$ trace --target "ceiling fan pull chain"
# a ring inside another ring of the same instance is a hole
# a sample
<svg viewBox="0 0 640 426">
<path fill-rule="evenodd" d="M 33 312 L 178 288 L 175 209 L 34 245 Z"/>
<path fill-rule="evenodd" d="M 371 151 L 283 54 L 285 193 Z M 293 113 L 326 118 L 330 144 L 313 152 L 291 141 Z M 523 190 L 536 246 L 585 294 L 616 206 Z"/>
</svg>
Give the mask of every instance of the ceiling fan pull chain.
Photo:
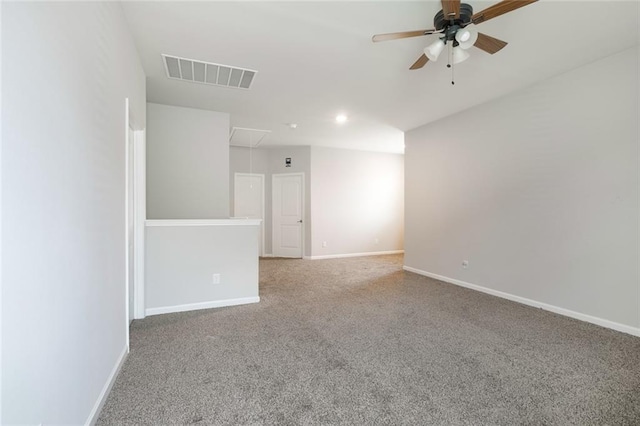
<svg viewBox="0 0 640 426">
<path fill-rule="evenodd" d="M 448 59 L 447 68 L 451 68 L 452 78 L 451 84 L 454 85 L 454 70 L 452 56 L 453 58 L 453 44 L 451 44 L 449 45 L 448 54 Z"/>
</svg>

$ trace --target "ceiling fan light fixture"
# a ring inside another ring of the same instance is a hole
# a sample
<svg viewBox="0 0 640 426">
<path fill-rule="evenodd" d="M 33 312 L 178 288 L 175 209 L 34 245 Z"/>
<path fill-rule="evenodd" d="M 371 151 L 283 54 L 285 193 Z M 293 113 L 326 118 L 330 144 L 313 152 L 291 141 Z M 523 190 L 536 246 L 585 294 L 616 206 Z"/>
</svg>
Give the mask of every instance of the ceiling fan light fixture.
<svg viewBox="0 0 640 426">
<path fill-rule="evenodd" d="M 437 59 L 443 50 L 444 50 L 445 44 L 440 38 L 425 48 L 424 51 L 425 55 L 432 61 L 437 61 Z"/>
<path fill-rule="evenodd" d="M 470 57 L 470 54 L 464 50 L 459 46 L 458 46 L 453 49 L 452 57 L 453 55 L 453 64 L 457 64 L 462 62 L 466 60 Z"/>
<path fill-rule="evenodd" d="M 472 47 L 476 42 L 478 38 L 478 33 L 475 27 L 476 26 L 472 24 L 458 30 L 455 35 L 455 38 L 461 48 L 466 50 Z"/>
</svg>

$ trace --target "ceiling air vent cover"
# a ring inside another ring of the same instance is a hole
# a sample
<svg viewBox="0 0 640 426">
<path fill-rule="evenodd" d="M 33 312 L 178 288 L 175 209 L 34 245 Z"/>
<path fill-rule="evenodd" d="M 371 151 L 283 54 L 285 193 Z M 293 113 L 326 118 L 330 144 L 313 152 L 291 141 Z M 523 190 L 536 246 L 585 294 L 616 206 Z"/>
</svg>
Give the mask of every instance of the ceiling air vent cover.
<svg viewBox="0 0 640 426">
<path fill-rule="evenodd" d="M 249 89 L 257 72 L 254 70 L 239 68 L 226 65 L 212 63 L 162 54 L 164 65 L 168 78 L 192 82 L 244 89 Z"/>
</svg>

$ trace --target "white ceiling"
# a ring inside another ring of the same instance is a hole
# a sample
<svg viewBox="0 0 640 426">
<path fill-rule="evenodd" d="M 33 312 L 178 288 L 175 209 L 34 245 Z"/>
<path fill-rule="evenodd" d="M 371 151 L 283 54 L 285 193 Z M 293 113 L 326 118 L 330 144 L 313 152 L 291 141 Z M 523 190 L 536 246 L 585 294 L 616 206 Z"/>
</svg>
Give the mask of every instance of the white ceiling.
<svg viewBox="0 0 640 426">
<path fill-rule="evenodd" d="M 638 3 L 634 1 L 548 1 L 543 0 L 479 25 L 479 31 L 509 42 L 508 46 L 493 56 L 474 48 L 470 50 L 471 58 L 455 67 L 455 86 L 451 85 L 451 70 L 446 68 L 446 61 L 430 62 L 422 69 L 414 71 L 408 69 L 435 36 L 371 43 L 372 34 L 431 28 L 433 16 L 442 7 L 438 1 L 338 2 L 127 2 L 123 6 L 147 76 L 147 97 L 150 102 L 230 112 L 232 126 L 272 130 L 261 145 L 317 145 L 391 152 L 403 152 L 403 132 L 631 47 L 638 43 Z M 251 89 L 243 90 L 170 80 L 165 75 L 161 53 L 258 70 Z M 477 12 L 497 2 L 469 0 Z M 350 120 L 342 125 L 335 124 L 337 113 L 346 113 Z M 297 123 L 297 129 L 291 129 L 287 123 Z"/>
</svg>

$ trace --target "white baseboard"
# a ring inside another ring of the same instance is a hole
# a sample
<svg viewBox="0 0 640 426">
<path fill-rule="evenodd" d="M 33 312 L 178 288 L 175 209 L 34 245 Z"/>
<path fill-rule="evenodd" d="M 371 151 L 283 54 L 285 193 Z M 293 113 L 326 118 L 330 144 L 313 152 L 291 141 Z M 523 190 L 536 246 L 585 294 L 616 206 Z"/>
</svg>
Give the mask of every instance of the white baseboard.
<svg viewBox="0 0 640 426">
<path fill-rule="evenodd" d="M 260 297 L 248 297 L 246 298 L 242 298 L 221 300 L 179 305 L 153 308 L 149 308 L 145 311 L 147 316 L 170 313 L 183 312 L 188 311 L 222 307 L 256 303 L 260 301 Z"/>
<path fill-rule="evenodd" d="M 270 253 L 268 254 L 264 254 L 260 257 L 270 258 L 275 256 L 274 255 Z"/>
<path fill-rule="evenodd" d="M 396 254 L 400 254 L 404 253 L 404 250 L 393 250 L 389 251 L 384 251 L 372 252 L 360 253 L 338 254 L 329 255 L 311 256 L 304 256 L 303 259 L 308 260 L 318 260 L 327 259 L 342 258 L 357 257 L 372 256 L 383 255 Z"/>
<path fill-rule="evenodd" d="M 407 271 L 432 278 L 452 284 L 478 291 L 495 296 L 519 303 L 538 308 L 558 314 L 601 326 L 628 334 L 640 337 L 640 328 L 634 327 L 570 310 L 508 293 L 492 289 L 455 279 L 414 268 L 404 265 L 403 269 Z"/>
<path fill-rule="evenodd" d="M 85 426 L 91 426 L 95 424 L 111 390 L 128 354 L 128 350 L 127 345 L 125 345 L 104 386 L 85 423 Z"/>
</svg>

